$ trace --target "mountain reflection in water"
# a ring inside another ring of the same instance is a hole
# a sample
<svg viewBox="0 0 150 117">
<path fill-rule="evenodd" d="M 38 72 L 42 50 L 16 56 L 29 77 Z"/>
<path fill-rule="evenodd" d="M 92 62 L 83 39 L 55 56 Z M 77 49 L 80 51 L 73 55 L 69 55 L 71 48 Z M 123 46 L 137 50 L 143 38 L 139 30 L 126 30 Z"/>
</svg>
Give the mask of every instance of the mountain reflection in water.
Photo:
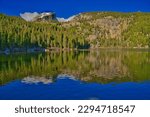
<svg viewBox="0 0 150 117">
<path fill-rule="evenodd" d="M 150 99 L 150 62 L 150 53 L 147 51 L 133 51 L 121 50 L 117 51 L 103 50 L 97 51 L 74 51 L 69 52 L 65 51 L 61 52 L 41 53 L 37 54 L 24 54 L 4 55 L 0 55 L 0 99 L 146 99 Z M 105 95 L 111 96 L 109 98 Z"/>
</svg>

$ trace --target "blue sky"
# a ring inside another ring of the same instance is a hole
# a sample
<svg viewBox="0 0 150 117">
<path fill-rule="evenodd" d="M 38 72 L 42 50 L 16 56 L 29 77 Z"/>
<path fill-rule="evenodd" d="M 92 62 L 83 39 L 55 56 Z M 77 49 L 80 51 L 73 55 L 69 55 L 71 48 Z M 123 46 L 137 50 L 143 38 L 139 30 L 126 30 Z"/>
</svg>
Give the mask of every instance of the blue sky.
<svg viewBox="0 0 150 117">
<path fill-rule="evenodd" d="M 130 12 L 135 12 L 137 11 L 150 12 L 150 0 L 0 0 L 0 13 L 4 13 L 10 15 L 19 15 L 20 13 L 27 12 L 35 12 L 35 11 L 39 12 L 48 11 L 52 11 L 56 12 L 57 16 L 60 17 L 68 17 L 72 15 L 77 14 L 81 12 L 96 11 L 111 11 Z"/>
</svg>

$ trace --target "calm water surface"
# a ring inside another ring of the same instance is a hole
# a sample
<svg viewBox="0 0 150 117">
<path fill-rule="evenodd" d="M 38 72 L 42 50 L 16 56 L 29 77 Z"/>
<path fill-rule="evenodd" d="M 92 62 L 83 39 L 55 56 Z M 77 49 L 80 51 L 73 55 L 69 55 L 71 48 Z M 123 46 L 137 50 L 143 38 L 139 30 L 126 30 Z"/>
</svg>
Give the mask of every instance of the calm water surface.
<svg viewBox="0 0 150 117">
<path fill-rule="evenodd" d="M 71 99 L 87 99 L 96 100 L 94 99 L 103 100 L 114 100 L 118 99 L 120 100 L 124 99 L 137 100 L 137 99 L 141 100 L 150 99 L 150 51 L 132 50 L 118 50 L 120 51 L 112 50 L 100 50 L 98 51 L 91 51 L 69 52 L 53 52 L 45 54 L 44 53 L 30 54 L 22 54 L 4 55 L 0 55 L 0 99 L 11 99 L 15 100 L 17 99 L 21 100 L 23 99 L 27 100 L 44 99 L 51 100 L 64 99 L 62 100 Z"/>
</svg>

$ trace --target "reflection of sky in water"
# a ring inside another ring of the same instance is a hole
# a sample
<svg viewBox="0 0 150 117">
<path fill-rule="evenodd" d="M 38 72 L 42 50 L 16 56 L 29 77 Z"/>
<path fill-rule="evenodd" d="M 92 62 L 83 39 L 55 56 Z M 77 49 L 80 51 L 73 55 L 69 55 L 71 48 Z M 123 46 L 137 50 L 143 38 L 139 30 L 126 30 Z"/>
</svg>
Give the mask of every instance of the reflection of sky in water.
<svg viewBox="0 0 150 117">
<path fill-rule="evenodd" d="M 16 55 L 0 56 L 0 99 L 150 99 L 150 71 L 149 73 L 150 65 L 150 53 L 141 51 L 112 51 L 102 50 L 100 51 L 92 51 L 66 52 L 60 53 L 54 52 L 46 54 L 42 53 L 32 54 L 20 54 Z"/>
<path fill-rule="evenodd" d="M 59 77 L 55 82 L 47 83 L 42 83 L 46 80 L 40 81 L 35 83 L 31 83 L 23 82 L 19 80 L 15 81 L 3 86 L 0 86 L 0 99 L 57 99 L 84 99 L 99 99 L 103 100 L 108 99 L 134 99 L 150 99 L 150 81 L 138 83 L 130 82 L 118 83 L 120 84 L 114 83 L 102 84 L 92 83 L 88 83 L 82 82 L 78 80 L 74 80 L 67 76 L 63 76 L 62 79 L 59 75 Z"/>
</svg>

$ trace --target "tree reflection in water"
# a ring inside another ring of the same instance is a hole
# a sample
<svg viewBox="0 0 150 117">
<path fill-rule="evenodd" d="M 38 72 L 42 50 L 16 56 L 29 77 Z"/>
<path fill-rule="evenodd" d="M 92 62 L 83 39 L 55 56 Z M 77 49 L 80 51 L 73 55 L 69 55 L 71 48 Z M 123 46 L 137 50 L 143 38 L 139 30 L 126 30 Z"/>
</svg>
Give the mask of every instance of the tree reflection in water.
<svg viewBox="0 0 150 117">
<path fill-rule="evenodd" d="M 55 52 L 46 53 L 28 54 L 4 55 L 0 55 L 0 85 L 5 85 L 5 84 L 19 79 L 23 81 L 21 82 L 28 83 L 37 83 L 42 82 L 45 84 L 51 83 L 56 81 L 59 75 L 60 76 L 66 75 L 75 80 L 78 80 L 86 82 L 92 82 L 99 83 L 103 84 L 113 82 L 141 82 L 146 80 L 150 80 L 150 53 L 146 51 L 125 51 L 121 51 L 113 50 L 115 51 L 105 50 L 95 50 L 93 51 L 75 51 L 67 52 L 69 51 Z"/>
</svg>

